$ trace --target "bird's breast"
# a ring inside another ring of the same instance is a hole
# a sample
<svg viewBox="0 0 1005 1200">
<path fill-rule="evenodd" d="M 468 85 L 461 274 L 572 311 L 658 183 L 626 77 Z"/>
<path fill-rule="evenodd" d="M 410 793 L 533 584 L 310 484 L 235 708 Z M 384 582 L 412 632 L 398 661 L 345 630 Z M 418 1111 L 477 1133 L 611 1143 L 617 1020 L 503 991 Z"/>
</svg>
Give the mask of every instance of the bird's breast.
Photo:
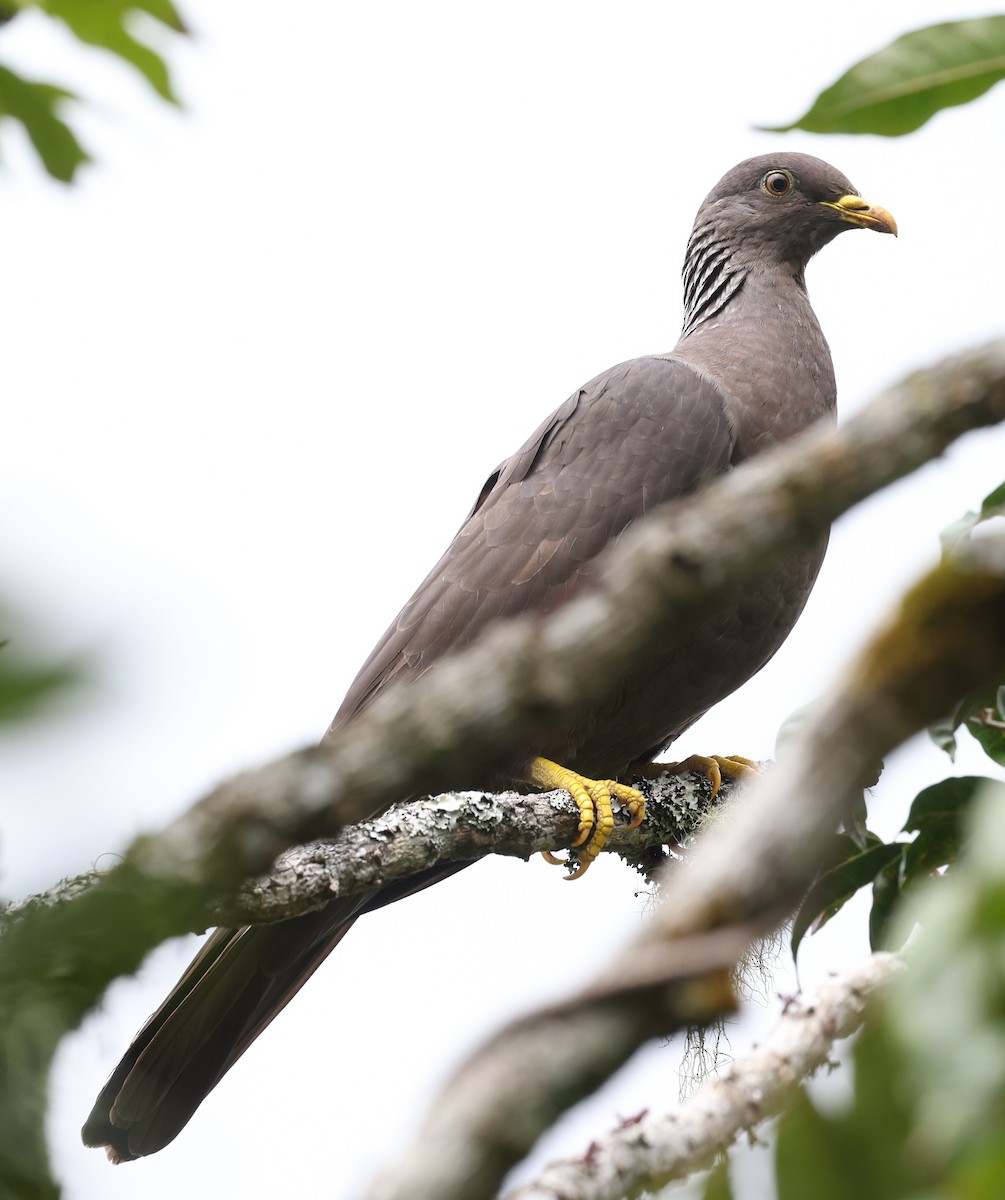
<svg viewBox="0 0 1005 1200">
<path fill-rule="evenodd" d="M 680 341 L 673 355 L 695 365 L 720 388 L 736 440 L 735 463 L 745 460 L 835 413 L 836 387 L 830 350 L 804 290 L 792 281 L 765 289 L 763 282 L 749 280 L 741 296 L 716 320 L 699 327 Z"/>
<path fill-rule="evenodd" d="M 770 569 L 709 607 L 703 619 L 682 637 L 668 637 L 651 651 L 644 664 L 628 673 L 603 702 L 584 712 L 572 728 L 564 731 L 542 753 L 595 777 L 622 776 L 632 763 L 657 757 L 703 714 L 751 678 L 773 657 L 788 635 L 804 607 L 824 557 L 826 537 L 814 547 Z"/>
</svg>

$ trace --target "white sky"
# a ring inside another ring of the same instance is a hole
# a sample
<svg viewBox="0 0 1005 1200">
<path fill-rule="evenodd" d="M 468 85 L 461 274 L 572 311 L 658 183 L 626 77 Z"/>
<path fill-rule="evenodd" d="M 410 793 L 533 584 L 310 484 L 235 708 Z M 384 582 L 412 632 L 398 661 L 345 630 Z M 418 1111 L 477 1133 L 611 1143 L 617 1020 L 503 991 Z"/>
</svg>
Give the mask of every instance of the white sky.
<svg viewBox="0 0 1005 1200">
<path fill-rule="evenodd" d="M 895 140 L 760 135 L 751 125 L 790 119 L 850 63 L 909 27 L 992 9 L 913 0 L 871 6 L 867 19 L 828 20 L 803 0 L 771 4 L 569 3 L 286 4 L 283 9 L 189 0 L 190 45 L 164 40 L 187 111 L 166 111 L 124 70 L 21 17 L 0 33 L 0 61 L 77 88 L 95 101 L 79 122 L 99 163 L 70 191 L 46 181 L 17 134 L 2 137 L 4 438 L 0 444 L 0 587 L 43 622 L 60 646 L 101 652 L 100 681 L 80 709 L 43 733 L 4 735 L 0 780 L 0 888 L 10 896 L 47 885 L 163 822 L 225 774 L 318 738 L 366 653 L 455 530 L 488 471 L 579 384 L 615 361 L 672 347 L 680 325 L 679 267 L 696 205 L 733 162 L 777 147 L 825 156 L 898 219 L 902 237 L 843 236 L 810 267 L 809 287 L 834 353 L 844 414 L 907 370 L 1001 332 L 1004 90 L 939 117 L 916 136 Z M 353 1196 L 408 1136 L 443 1072 L 503 1018 L 589 978 L 602 955 L 637 930 L 645 905 L 629 872 L 606 858 L 575 888 L 540 862 L 493 861 L 365 921 L 162 1154 L 114 1171 L 76 1133 L 107 1073 L 189 957 L 189 945 L 167 946 L 64 1047 L 55 1073 L 51 1141 L 68 1200 L 212 1194 Z M 784 716 L 819 693 L 906 581 L 935 559 L 936 532 L 1005 477 L 1005 434 L 974 435 L 934 465 L 839 524 L 822 578 L 798 630 L 766 671 L 687 734 L 679 749 L 767 757 Z M 679 1047 L 647 1053 L 543 1151 L 574 1153 L 622 1114 L 673 1103 Z M 892 836 L 917 788 L 952 769 L 920 744 L 895 760 L 875 798 L 876 826 Z M 866 948 L 861 927 L 805 953 L 807 977 Z"/>
</svg>

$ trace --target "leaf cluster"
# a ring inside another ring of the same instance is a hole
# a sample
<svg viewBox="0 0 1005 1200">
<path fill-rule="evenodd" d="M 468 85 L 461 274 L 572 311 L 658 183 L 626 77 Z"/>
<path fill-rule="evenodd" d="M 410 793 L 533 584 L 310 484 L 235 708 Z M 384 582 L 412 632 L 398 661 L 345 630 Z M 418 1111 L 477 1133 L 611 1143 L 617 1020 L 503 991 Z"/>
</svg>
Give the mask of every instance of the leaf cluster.
<svg viewBox="0 0 1005 1200">
<path fill-rule="evenodd" d="M 900 941 L 893 931 L 895 916 L 904 897 L 920 882 L 944 870 L 959 857 L 970 811 L 988 777 L 949 777 L 924 789 L 914 800 L 900 835 L 913 835 L 886 843 L 862 825 L 835 837 L 832 850 L 794 920 L 791 943 L 794 957 L 806 935 L 825 926 L 861 888 L 871 887 L 870 940 L 873 949 L 898 949 L 911 930 L 901 931 Z M 948 714 L 929 729 L 933 740 L 953 759 L 960 729 L 967 729 L 996 766 L 1005 766 L 1005 684 L 964 697 Z M 982 524 L 1005 515 L 1005 482 L 986 496 L 977 512 L 969 511 L 940 534 L 944 557 L 952 556 L 971 538 L 980 535 Z"/>
<path fill-rule="evenodd" d="M 163 100 L 178 104 L 167 65 L 159 53 L 135 34 L 135 26 L 143 16 L 179 33 L 185 32 L 185 25 L 171 0 L 0 0 L 0 27 L 20 13 L 33 8 L 65 26 L 82 43 L 110 53 L 135 69 Z M 90 159 L 65 114 L 67 103 L 81 99 L 67 89 L 50 82 L 30 80 L 0 62 L 0 117 L 22 124 L 49 176 L 67 184 L 73 181 L 79 168 Z"/>
<path fill-rule="evenodd" d="M 958 870 L 919 885 L 896 918 L 894 940 L 901 942 L 916 925 L 925 931 L 909 951 L 909 969 L 900 973 L 882 1002 L 875 1007 L 852 1053 L 854 1091 L 850 1102 L 838 1112 L 821 1110 L 803 1088 L 780 1121 L 776 1146 L 777 1196 L 786 1200 L 811 1194 L 825 1198 L 854 1195 L 864 1200 L 929 1200 L 936 1197 L 993 1198 L 1005 1193 L 1005 1022 L 1005 784 L 988 783 L 968 792 L 969 814 L 959 823 L 967 838 Z M 729 1196 L 727 1180 L 718 1179 L 719 1195 Z"/>
</svg>

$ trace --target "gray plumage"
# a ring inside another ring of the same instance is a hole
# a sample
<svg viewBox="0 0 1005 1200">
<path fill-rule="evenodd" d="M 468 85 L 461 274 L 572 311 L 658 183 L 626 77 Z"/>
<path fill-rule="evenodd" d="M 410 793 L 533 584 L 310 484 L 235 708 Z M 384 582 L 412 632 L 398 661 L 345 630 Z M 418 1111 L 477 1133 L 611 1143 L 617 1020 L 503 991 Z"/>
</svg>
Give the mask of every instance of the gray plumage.
<svg viewBox="0 0 1005 1200">
<path fill-rule="evenodd" d="M 749 160 L 731 170 L 702 203 L 690 238 L 684 268 L 685 328 L 673 352 L 639 358 L 607 370 L 573 394 L 489 480 L 449 547 L 363 665 L 330 728 L 341 729 L 388 683 L 422 674 L 448 653 L 471 643 L 491 621 L 528 610 L 549 612 L 590 589 L 599 574 L 602 552 L 633 522 L 834 412 L 835 390 L 830 354 L 805 292 L 804 269 L 810 257 L 842 230 L 857 226 L 896 232 L 890 215 L 859 200 L 847 178 L 815 157 L 778 153 Z M 154 1152 L 174 1138 L 209 1091 L 323 960 L 359 915 L 443 878 L 458 866 L 451 863 L 424 876 L 278 925 L 214 932 L 179 984 L 135 1040 L 99 1097 L 82 1133 L 88 1145 L 108 1146 L 111 1158 L 125 1160 Z M 653 647 L 645 668 L 627 674 L 602 702 L 531 746 L 510 765 L 514 778 L 526 778 L 531 760 L 540 755 L 594 777 L 618 777 L 632 763 L 661 752 L 704 712 L 755 673 L 777 651 L 804 605 L 824 554 L 825 540 L 714 606 L 697 629 Z"/>
</svg>

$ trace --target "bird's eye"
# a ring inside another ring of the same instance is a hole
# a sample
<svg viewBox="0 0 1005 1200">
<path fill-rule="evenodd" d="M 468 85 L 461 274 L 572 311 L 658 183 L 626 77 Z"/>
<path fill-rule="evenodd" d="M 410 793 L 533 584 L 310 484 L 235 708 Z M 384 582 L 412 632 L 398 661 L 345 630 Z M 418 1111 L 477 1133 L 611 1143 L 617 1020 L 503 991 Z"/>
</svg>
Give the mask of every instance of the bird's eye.
<svg viewBox="0 0 1005 1200">
<path fill-rule="evenodd" d="M 761 189 L 773 197 L 783 197 L 789 194 L 794 188 L 794 178 L 791 173 L 785 170 L 772 170 L 765 174 L 761 181 Z"/>
</svg>

